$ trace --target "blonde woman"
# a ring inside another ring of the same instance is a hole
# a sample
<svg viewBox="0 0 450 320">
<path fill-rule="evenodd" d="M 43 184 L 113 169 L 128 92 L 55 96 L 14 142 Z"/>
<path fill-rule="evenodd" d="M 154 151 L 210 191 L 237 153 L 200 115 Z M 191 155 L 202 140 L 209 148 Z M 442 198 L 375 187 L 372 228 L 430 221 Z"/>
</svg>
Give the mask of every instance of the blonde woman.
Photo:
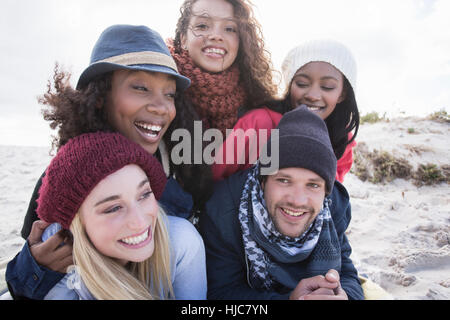
<svg viewBox="0 0 450 320">
<path fill-rule="evenodd" d="M 47 169 L 39 193 L 37 213 L 40 218 L 48 223 L 58 223 L 63 229 L 70 230 L 73 237 L 73 248 L 74 266 L 62 280 L 48 292 L 45 299 L 105 299 L 109 300 L 179 299 L 204 299 L 206 295 L 206 283 L 205 260 L 203 242 L 194 227 L 184 219 L 166 216 L 157 201 L 161 196 L 166 183 L 166 176 L 159 161 L 139 145 L 116 133 L 97 132 L 84 134 L 69 140 L 58 152 Z"/>
</svg>

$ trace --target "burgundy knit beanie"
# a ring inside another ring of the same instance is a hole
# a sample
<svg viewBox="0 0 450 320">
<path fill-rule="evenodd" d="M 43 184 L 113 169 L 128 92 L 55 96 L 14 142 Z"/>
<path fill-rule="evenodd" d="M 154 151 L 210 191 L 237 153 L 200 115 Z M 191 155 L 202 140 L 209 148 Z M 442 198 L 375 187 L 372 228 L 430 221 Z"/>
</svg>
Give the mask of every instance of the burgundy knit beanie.
<svg viewBox="0 0 450 320">
<path fill-rule="evenodd" d="M 42 180 L 42 184 L 39 190 L 37 213 L 40 219 L 50 223 L 57 222 L 61 224 L 64 229 L 69 229 L 71 222 L 85 199 L 96 185 L 109 175 L 129 164 L 135 164 L 142 168 L 149 179 L 152 191 L 158 201 L 162 195 L 167 179 L 159 161 L 139 145 L 118 133 L 97 132 L 84 134 L 69 140 L 65 145 L 61 147 L 56 155 L 52 160 Z"/>
</svg>

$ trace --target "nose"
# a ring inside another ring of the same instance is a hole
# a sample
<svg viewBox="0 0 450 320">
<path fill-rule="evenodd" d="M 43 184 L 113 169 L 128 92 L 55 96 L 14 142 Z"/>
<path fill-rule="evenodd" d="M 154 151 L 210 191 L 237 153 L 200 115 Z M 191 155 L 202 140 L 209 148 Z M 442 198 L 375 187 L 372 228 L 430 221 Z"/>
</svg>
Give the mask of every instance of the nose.
<svg viewBox="0 0 450 320">
<path fill-rule="evenodd" d="M 142 231 L 146 226 L 147 228 L 147 222 L 146 215 L 144 211 L 140 206 L 137 205 L 129 208 L 127 219 L 128 219 L 127 224 L 128 228 L 131 230 Z"/>
<path fill-rule="evenodd" d="M 211 40 L 222 41 L 223 39 L 222 31 L 223 33 L 223 31 L 220 26 L 215 26 L 211 28 L 211 32 L 208 36 L 209 39 Z"/>
<path fill-rule="evenodd" d="M 290 193 L 289 194 L 289 201 L 291 205 L 297 208 L 303 207 L 308 205 L 308 201 L 309 199 L 306 190 L 303 189 L 305 188 L 299 187 L 293 187 Z"/>
<path fill-rule="evenodd" d="M 165 115 L 168 111 L 168 103 L 165 98 L 162 94 L 155 94 L 148 98 L 149 99 L 146 106 L 147 111 L 154 114 L 161 115 Z"/>
<path fill-rule="evenodd" d="M 321 99 L 321 94 L 320 89 L 314 86 L 312 86 L 307 92 L 305 95 L 305 98 L 309 101 L 313 102 L 318 101 Z"/>
</svg>

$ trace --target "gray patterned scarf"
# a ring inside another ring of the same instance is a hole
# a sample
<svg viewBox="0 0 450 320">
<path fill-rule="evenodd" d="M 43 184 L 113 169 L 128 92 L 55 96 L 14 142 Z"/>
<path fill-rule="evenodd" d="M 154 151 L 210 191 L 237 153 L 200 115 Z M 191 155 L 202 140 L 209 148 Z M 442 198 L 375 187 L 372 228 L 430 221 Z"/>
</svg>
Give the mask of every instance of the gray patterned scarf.
<svg viewBox="0 0 450 320">
<path fill-rule="evenodd" d="M 257 164 L 250 171 L 242 193 L 239 209 L 239 218 L 241 226 L 245 253 L 249 262 L 250 275 L 252 282 L 256 287 L 268 290 L 271 289 L 273 282 L 268 272 L 272 256 L 277 261 L 284 263 L 295 263 L 306 259 L 313 250 L 318 241 L 324 220 L 331 219 L 331 215 L 329 210 L 330 200 L 326 198 L 325 199 L 323 208 L 309 228 L 299 238 L 291 238 L 280 233 L 276 228 L 267 210 L 263 192 L 261 185 L 258 179 L 259 173 L 259 164 Z"/>
</svg>

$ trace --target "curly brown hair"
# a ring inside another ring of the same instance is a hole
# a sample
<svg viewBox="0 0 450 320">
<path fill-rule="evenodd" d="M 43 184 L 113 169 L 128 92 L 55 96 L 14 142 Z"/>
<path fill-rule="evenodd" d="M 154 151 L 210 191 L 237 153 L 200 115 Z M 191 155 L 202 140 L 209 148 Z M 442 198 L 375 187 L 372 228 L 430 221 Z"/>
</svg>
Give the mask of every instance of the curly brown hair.
<svg viewBox="0 0 450 320">
<path fill-rule="evenodd" d="M 47 85 L 47 89 L 46 93 L 38 98 L 38 102 L 48 108 L 42 108 L 42 113 L 45 120 L 50 122 L 50 126 L 53 130 L 57 129 L 57 136 L 53 136 L 52 149 L 58 149 L 70 139 L 84 133 L 100 131 L 114 131 L 112 127 L 108 123 L 104 105 L 106 101 L 105 97 L 111 89 L 111 84 L 112 72 L 103 75 L 94 79 L 85 87 L 80 90 L 76 90 L 70 86 L 70 80 L 71 74 L 65 71 L 61 70 L 57 63 L 54 69 L 53 82 L 49 81 Z"/>
<path fill-rule="evenodd" d="M 113 72 L 103 74 L 93 79 L 84 87 L 77 90 L 71 87 L 70 82 L 71 74 L 60 69 L 57 63 L 54 69 L 53 81 L 48 82 L 46 93 L 38 98 L 39 103 L 47 107 L 41 110 L 45 120 L 50 121 L 50 128 L 58 130 L 52 141 L 52 150 L 60 148 L 70 139 L 84 133 L 103 131 L 115 132 L 116 131 L 108 122 L 106 103 L 106 97 L 111 88 L 111 83 Z M 205 164 L 193 164 L 194 155 L 192 155 L 191 163 L 177 165 L 170 163 L 171 170 L 182 187 L 193 196 L 194 202 L 197 207 L 201 207 L 211 194 L 212 186 L 212 174 L 209 166 Z M 200 119 L 191 105 L 183 100 L 181 95 L 177 94 L 175 101 L 176 115 L 163 139 L 168 147 L 169 155 L 175 144 L 171 139 L 171 133 L 178 128 L 186 128 L 194 138 L 194 121 Z"/>
<path fill-rule="evenodd" d="M 254 16 L 252 6 L 254 5 L 248 0 L 224 0 L 233 6 L 235 17 L 238 23 L 240 40 L 238 53 L 236 61 L 240 70 L 240 79 L 243 84 L 247 94 L 247 109 L 251 109 L 259 106 L 267 101 L 273 99 L 277 92 L 277 88 L 273 81 L 272 72 L 274 71 L 270 53 L 265 49 L 265 45 L 260 25 Z M 175 52 L 181 53 L 181 35 L 186 35 L 192 14 L 192 8 L 197 0 L 185 0 L 180 9 L 181 15 L 177 23 L 174 41 Z"/>
</svg>

